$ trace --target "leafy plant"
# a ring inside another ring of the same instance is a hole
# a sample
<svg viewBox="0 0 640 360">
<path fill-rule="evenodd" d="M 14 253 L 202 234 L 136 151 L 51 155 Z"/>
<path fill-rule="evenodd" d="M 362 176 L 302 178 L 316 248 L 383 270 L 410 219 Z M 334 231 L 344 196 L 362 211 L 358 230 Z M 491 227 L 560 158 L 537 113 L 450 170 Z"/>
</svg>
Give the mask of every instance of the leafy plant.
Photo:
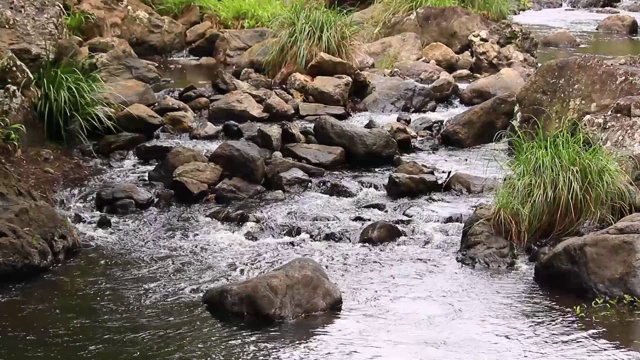
<svg viewBox="0 0 640 360">
<path fill-rule="evenodd" d="M 631 311 L 635 312 L 637 314 L 640 307 L 640 298 L 626 294 L 620 297 L 599 297 L 595 299 L 589 304 L 581 304 L 573 307 L 574 314 L 579 318 L 584 319 L 589 317 L 593 320 L 603 316 L 610 316 L 616 313 L 623 313 Z"/>
<path fill-rule="evenodd" d="M 36 111 L 38 115 L 45 123 L 45 135 L 49 140 L 67 142 L 69 137 L 69 132 L 73 132 L 81 141 L 87 143 L 89 133 L 110 131 L 114 130 L 115 126 L 111 119 L 107 116 L 105 111 L 107 107 L 103 95 L 107 89 L 96 70 L 91 69 L 83 63 L 56 62 L 49 60 L 44 65 L 34 76 L 34 83 L 39 93 L 38 99 L 36 103 Z"/>
<path fill-rule="evenodd" d="M 84 27 L 87 23 L 91 23 L 95 20 L 95 16 L 93 14 L 81 11 L 70 11 L 65 14 L 64 19 L 67 28 L 70 33 L 77 36 L 82 37 L 84 36 Z"/>
<path fill-rule="evenodd" d="M 294 0 L 281 15 L 274 20 L 272 27 L 276 35 L 273 46 L 270 50 L 266 60 L 267 67 L 274 73 L 285 67 L 293 67 L 297 70 L 304 69 L 315 56 L 321 52 L 349 61 L 352 59 L 352 52 L 356 44 L 356 38 L 359 28 L 352 20 L 350 15 L 340 10 L 327 8 L 323 1 L 313 0 L 308 1 Z"/>
<path fill-rule="evenodd" d="M 269 27 L 275 18 L 286 10 L 283 0 L 197 0 L 199 5 L 205 13 L 209 14 L 215 17 L 219 25 L 224 28 L 244 28 Z"/>
<path fill-rule="evenodd" d="M 497 192 L 491 221 L 494 227 L 518 246 L 522 247 L 546 238 L 574 235 L 585 224 L 607 225 L 613 223 L 617 217 L 624 215 L 632 201 L 631 189 L 634 185 L 624 170 L 622 157 L 605 149 L 603 145 L 591 139 L 582 127 L 574 119 L 562 118 L 555 122 L 559 125 L 547 135 L 540 125 L 536 131 L 516 130 L 510 140 L 514 155 L 507 165 L 509 173 L 502 186 Z"/>
<path fill-rule="evenodd" d="M 11 147 L 12 145 L 16 150 L 19 146 L 19 143 L 21 135 L 26 133 L 25 125 L 19 124 L 12 124 L 9 119 L 2 117 L 0 119 L 0 141 L 7 145 Z"/>
</svg>

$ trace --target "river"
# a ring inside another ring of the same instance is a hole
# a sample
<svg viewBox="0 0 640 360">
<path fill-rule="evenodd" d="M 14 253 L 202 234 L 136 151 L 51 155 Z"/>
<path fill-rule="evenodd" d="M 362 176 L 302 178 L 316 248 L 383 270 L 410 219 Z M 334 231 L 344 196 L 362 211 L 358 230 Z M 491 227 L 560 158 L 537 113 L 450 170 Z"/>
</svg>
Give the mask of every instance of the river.
<svg viewBox="0 0 640 360">
<path fill-rule="evenodd" d="M 344 181 L 357 195 L 346 199 L 322 194 L 320 180 L 315 180 L 311 190 L 278 202 L 243 205 L 264 218 L 262 224 L 228 225 L 205 217 L 214 205 L 176 206 L 166 210 L 152 208 L 142 213 L 113 218 L 113 229 L 95 229 L 98 216 L 92 201 L 96 191 L 103 183 L 127 181 L 145 185 L 147 172 L 153 167 L 131 158 L 106 164 L 104 172 L 81 188 L 68 189 L 57 194 L 60 210 L 70 215 L 80 213 L 87 222 L 77 225 L 86 246 L 81 256 L 33 281 L 0 289 L 0 360 L 46 359 L 150 359 L 599 359 L 640 359 L 640 323 L 635 317 L 611 315 L 593 319 L 577 319 L 572 308 L 580 301 L 543 290 L 533 280 L 533 267 L 521 258 L 514 271 L 473 269 L 459 265 L 455 260 L 462 228 L 461 219 L 469 215 L 476 204 L 492 200 L 484 197 L 442 194 L 416 199 L 390 200 L 382 189 L 391 168 L 352 172 L 333 172 L 323 179 Z M 302 255 L 319 261 L 343 293 L 344 305 L 341 314 L 316 316 L 264 329 L 216 321 L 205 310 L 200 303 L 202 292 L 213 286 L 254 276 Z M 576 32 L 586 44 L 575 51 L 612 55 L 640 53 L 637 40 L 598 36 L 592 32 L 602 14 L 554 9 L 520 14 L 515 19 L 540 33 L 562 26 Z M 504 145 L 495 144 L 467 150 L 422 151 L 405 157 L 438 167 L 442 175 L 449 171 L 461 171 L 487 177 L 502 178 L 505 158 Z M 370 222 L 382 219 L 396 222 L 408 233 L 399 242 L 376 247 L 357 244 L 358 233 Z M 394 115 L 359 114 L 347 121 L 363 124 L 372 117 L 379 123 L 395 121 Z M 221 143 L 183 140 L 169 140 L 210 153 Z M 455 104 L 437 111 L 445 119 L 465 109 Z M 569 53 L 541 50 L 541 61 Z M 369 203 L 384 203 L 386 211 L 362 208 Z M 621 51 L 618 44 L 629 44 Z"/>
</svg>

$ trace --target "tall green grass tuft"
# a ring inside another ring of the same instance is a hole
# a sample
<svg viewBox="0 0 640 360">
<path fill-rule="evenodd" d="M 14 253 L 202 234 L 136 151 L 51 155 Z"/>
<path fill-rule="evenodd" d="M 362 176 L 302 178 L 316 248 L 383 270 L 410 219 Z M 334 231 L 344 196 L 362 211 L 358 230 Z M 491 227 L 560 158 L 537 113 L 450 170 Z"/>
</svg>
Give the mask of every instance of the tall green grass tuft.
<svg viewBox="0 0 640 360">
<path fill-rule="evenodd" d="M 64 19 L 67 30 L 73 35 L 81 37 L 84 37 L 84 26 L 89 23 L 93 22 L 95 19 L 94 15 L 92 14 L 81 11 L 71 11 L 65 13 Z"/>
<path fill-rule="evenodd" d="M 275 19 L 272 26 L 275 36 L 274 44 L 269 53 L 266 60 L 267 66 L 273 74 L 286 67 L 293 67 L 297 70 L 302 70 L 321 52 L 349 61 L 352 61 L 352 53 L 356 44 L 356 39 L 359 29 L 349 14 L 337 9 L 327 8 L 322 0 L 293 0 L 281 15 Z"/>
<path fill-rule="evenodd" d="M 261 27 L 269 27 L 274 19 L 285 11 L 286 7 L 283 0 L 197 0 L 203 12 L 211 15 L 215 17 L 220 27 L 225 28 L 245 29 Z"/>
<path fill-rule="evenodd" d="M 593 141 L 575 120 L 565 118 L 558 122 L 559 126 L 552 132 L 547 134 L 541 129 L 531 132 L 518 129 L 510 140 L 514 155 L 508 164 L 509 173 L 501 189 L 497 192 L 491 221 L 494 228 L 521 248 L 544 239 L 575 235 L 583 225 L 608 225 L 627 212 L 633 198 L 631 190 L 633 184 L 630 178 L 624 170 L 622 157 L 605 149 L 600 143 Z"/>
<path fill-rule="evenodd" d="M 45 122 L 45 134 L 48 139 L 54 141 L 67 142 L 72 138 L 71 134 L 78 137 L 81 141 L 87 143 L 89 134 L 107 132 L 115 130 L 115 125 L 105 112 L 107 106 L 103 96 L 107 89 L 96 70 L 91 69 L 83 63 L 78 64 L 67 62 L 59 63 L 49 60 L 44 65 L 34 76 L 34 83 L 39 93 L 38 99 L 36 103 L 36 111 L 41 120 Z"/>
<path fill-rule="evenodd" d="M 504 20 L 514 13 L 513 3 L 509 0 L 458 0 L 460 6 L 494 21 Z"/>
</svg>

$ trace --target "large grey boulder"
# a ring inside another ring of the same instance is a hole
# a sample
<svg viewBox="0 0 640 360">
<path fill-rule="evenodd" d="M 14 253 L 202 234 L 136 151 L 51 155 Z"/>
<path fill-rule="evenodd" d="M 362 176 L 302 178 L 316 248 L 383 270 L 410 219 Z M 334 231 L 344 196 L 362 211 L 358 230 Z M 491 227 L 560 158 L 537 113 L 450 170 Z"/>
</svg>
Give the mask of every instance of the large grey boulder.
<svg viewBox="0 0 640 360">
<path fill-rule="evenodd" d="M 426 110 L 434 102 L 435 97 L 430 87 L 411 80 L 407 80 L 397 77 L 386 77 L 376 75 L 369 77 L 375 90 L 363 100 L 362 105 L 371 112 L 384 113 L 411 112 L 418 112 Z"/>
<path fill-rule="evenodd" d="M 212 103 L 211 104 L 209 110 L 209 120 L 213 123 L 223 123 L 228 120 L 232 120 L 237 122 L 256 121 L 262 121 L 267 119 L 269 115 L 263 111 L 263 106 L 257 103 L 251 95 L 242 92 L 242 91 L 237 90 L 228 93 L 221 99 Z"/>
<path fill-rule="evenodd" d="M 482 78 L 472 83 L 464 89 L 460 95 L 461 102 L 466 105 L 475 105 L 480 104 L 496 96 L 509 95 L 513 96 L 517 95 L 521 88 L 524 86 L 525 82 L 521 75 L 516 71 L 506 67 L 496 74 Z"/>
<path fill-rule="evenodd" d="M 208 290 L 203 297 L 203 302 L 214 316 L 224 318 L 228 316 L 238 317 L 248 323 L 270 323 L 295 319 L 305 315 L 341 309 L 342 299 L 340 291 L 336 285 L 330 281 L 322 266 L 313 260 L 305 258 L 299 258 L 258 277 L 237 283 L 228 284 Z"/>
<path fill-rule="evenodd" d="M 148 192 L 140 188 L 133 184 L 123 183 L 125 184 L 107 185 L 97 192 L 95 202 L 98 211 L 109 213 L 118 213 L 125 214 L 129 211 L 122 211 L 126 209 L 130 209 L 129 204 L 132 204 L 134 209 L 145 209 L 150 207 L 153 203 L 153 196 Z"/>
</svg>

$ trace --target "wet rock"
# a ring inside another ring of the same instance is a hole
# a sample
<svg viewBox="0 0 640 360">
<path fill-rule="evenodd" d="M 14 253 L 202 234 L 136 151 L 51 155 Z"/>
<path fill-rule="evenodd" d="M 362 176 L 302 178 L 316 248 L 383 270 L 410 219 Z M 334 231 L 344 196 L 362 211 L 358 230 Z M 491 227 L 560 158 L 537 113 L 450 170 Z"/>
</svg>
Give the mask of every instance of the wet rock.
<svg viewBox="0 0 640 360">
<path fill-rule="evenodd" d="M 429 174 L 434 175 L 434 169 L 422 165 L 414 161 L 408 161 L 401 164 L 394 169 L 393 173 L 403 174 L 410 175 L 420 175 Z"/>
<path fill-rule="evenodd" d="M 378 210 L 383 212 L 386 211 L 387 207 L 385 204 L 381 203 L 370 203 L 372 204 L 367 204 L 362 206 L 362 208 L 367 209 L 373 209 Z"/>
<path fill-rule="evenodd" d="M 128 132 L 145 134 L 147 137 L 151 137 L 155 131 L 159 129 L 162 125 L 162 118 L 156 113 L 143 104 L 134 104 L 116 114 L 116 123 L 121 129 Z"/>
<path fill-rule="evenodd" d="M 212 211 L 207 217 L 217 220 L 223 223 L 229 223 L 244 224 L 248 222 L 259 222 L 259 219 L 254 215 L 247 212 L 243 210 L 231 210 L 227 208 L 221 207 Z"/>
<path fill-rule="evenodd" d="M 288 144 L 283 147 L 283 155 L 287 156 L 306 163 L 326 169 L 333 169 L 342 166 L 346 161 L 346 152 L 342 147 L 311 144 Z"/>
<path fill-rule="evenodd" d="M 417 134 L 407 126 L 398 122 L 394 123 L 388 123 L 383 126 L 383 129 L 387 131 L 393 138 L 396 141 L 398 149 L 407 152 L 411 152 L 413 149 L 412 144 L 412 140 L 417 137 Z"/>
<path fill-rule="evenodd" d="M 499 96 L 469 109 L 446 122 L 445 127 L 441 134 L 441 142 L 445 145 L 465 148 L 493 142 L 496 136 L 499 132 L 508 128 L 514 116 L 514 111 L 516 104 L 515 97 L 509 96 Z"/>
<path fill-rule="evenodd" d="M 190 109 L 189 112 L 180 111 L 172 112 L 165 114 L 163 118 L 163 123 L 166 125 L 171 126 L 171 128 L 180 133 L 189 133 L 193 130 L 193 126 L 194 118 L 193 113 Z"/>
<path fill-rule="evenodd" d="M 186 44 L 192 44 L 204 38 L 208 30 L 212 29 L 213 26 L 211 22 L 205 21 L 190 28 L 186 32 Z"/>
<path fill-rule="evenodd" d="M 560 48 L 567 47 L 571 48 L 573 47 L 577 47 L 579 44 L 577 39 L 572 33 L 565 29 L 561 29 L 550 34 L 546 35 L 541 39 L 540 44 L 545 47 L 556 47 Z"/>
<path fill-rule="evenodd" d="M 638 270 L 636 265 L 640 242 L 640 214 L 635 213 L 622 219 L 608 228 L 585 236 L 572 237 L 562 241 L 552 249 L 537 262 L 535 269 L 535 278 L 539 283 L 560 289 L 581 297 L 594 298 L 600 296 L 605 296 L 613 298 L 621 297 L 625 295 L 640 296 L 640 289 L 638 285 Z"/>
<path fill-rule="evenodd" d="M 406 126 L 410 126 L 412 119 L 411 120 L 411 115 L 407 113 L 399 113 L 396 119 L 397 122 L 402 124 Z"/>
<path fill-rule="evenodd" d="M 261 184 L 265 176 L 265 166 L 263 158 L 261 155 L 260 148 L 254 144 L 246 141 L 226 141 L 217 148 L 209 157 L 209 161 L 219 165 L 228 173 L 254 183 Z"/>
<path fill-rule="evenodd" d="M 457 57 L 455 53 L 447 46 L 439 42 L 435 42 L 430 44 L 422 50 L 422 55 L 426 62 L 434 61 L 438 66 L 448 70 L 454 69 L 457 63 Z"/>
<path fill-rule="evenodd" d="M 397 144 L 391 135 L 386 131 L 382 129 L 364 129 L 355 125 L 343 123 L 329 117 L 322 117 L 317 119 L 314 125 L 314 132 L 319 143 L 326 145 L 342 147 L 346 152 L 348 161 L 358 165 L 369 165 L 391 163 L 398 148 Z"/>
<path fill-rule="evenodd" d="M 101 155 L 108 156 L 113 153 L 117 151 L 129 151 L 133 150 L 137 146 L 143 143 L 147 140 L 143 134 L 139 134 L 129 133 L 124 132 L 118 134 L 112 135 L 108 135 L 103 137 L 98 144 L 98 151 Z"/>
<path fill-rule="evenodd" d="M 280 158 L 271 159 L 266 169 L 266 176 L 269 182 L 273 182 L 274 177 L 278 174 L 288 171 L 292 169 L 298 169 L 302 171 L 306 174 L 311 177 L 321 177 L 325 175 L 325 170 L 321 168 L 315 166 L 294 161 L 288 159 Z"/>
<path fill-rule="evenodd" d="M 115 105 L 128 106 L 135 104 L 150 105 L 157 102 L 156 96 L 150 86 L 144 83 L 134 79 L 130 79 L 113 83 L 109 83 L 109 92 L 105 94 L 105 100 Z"/>
<path fill-rule="evenodd" d="M 474 82 L 464 89 L 460 96 L 461 103 L 468 105 L 476 105 L 486 101 L 496 96 L 509 95 L 515 96 L 524 85 L 524 81 L 521 75 L 516 71 L 510 68 L 503 69 L 497 74 L 482 78 Z"/>
<path fill-rule="evenodd" d="M 199 124 L 189 135 L 190 139 L 197 140 L 215 140 L 219 138 L 223 128 L 215 126 L 208 122 L 203 124 Z"/>
<path fill-rule="evenodd" d="M 252 198 L 266 191 L 264 187 L 256 184 L 252 184 L 240 178 L 236 177 L 231 179 L 226 179 L 219 183 L 215 188 L 215 202 L 223 204 Z"/>
<path fill-rule="evenodd" d="M 175 194 L 173 190 L 166 189 L 160 190 L 156 193 L 156 200 L 153 206 L 159 209 L 167 209 L 171 207 L 174 203 L 174 196 Z"/>
<path fill-rule="evenodd" d="M 216 56 L 220 55 L 216 53 L 216 45 L 222 34 L 218 31 L 214 29 L 208 29 L 204 34 L 201 39 L 198 40 L 189 47 L 188 50 L 189 54 L 195 57 L 200 57 Z"/>
<path fill-rule="evenodd" d="M 430 88 L 433 94 L 434 100 L 439 103 L 448 101 L 451 98 L 458 93 L 459 89 L 453 76 L 446 72 L 442 72 L 439 76 L 438 79 L 431 83 Z"/>
<path fill-rule="evenodd" d="M 410 127 L 417 133 L 427 131 L 431 132 L 433 129 L 433 125 L 437 122 L 428 115 L 424 115 L 412 120 Z"/>
<path fill-rule="evenodd" d="M 179 112 L 192 113 L 192 112 L 188 105 L 180 101 L 168 96 L 166 96 L 161 100 L 153 107 L 153 111 L 159 115 L 164 116 L 169 113 L 174 112 Z"/>
<path fill-rule="evenodd" d="M 189 103 L 197 99 L 202 98 L 207 98 L 213 94 L 212 89 L 198 88 L 194 85 L 189 85 L 180 91 L 178 95 L 179 100 L 185 103 Z"/>
<path fill-rule="evenodd" d="M 257 143 L 257 135 L 258 131 L 260 128 L 257 123 L 251 122 L 247 122 L 249 123 L 244 123 L 239 125 L 240 130 L 242 131 L 243 137 L 246 141 L 251 141 L 249 142 Z"/>
<path fill-rule="evenodd" d="M 301 170 L 295 168 L 286 171 L 275 175 L 271 181 L 272 187 L 277 190 L 281 190 L 287 192 L 297 193 L 305 191 L 311 183 L 311 180 L 307 174 Z"/>
<path fill-rule="evenodd" d="M 345 183 L 328 180 L 321 180 L 318 184 L 320 194 L 321 193 L 329 196 L 349 198 L 356 197 L 358 193 L 358 189 Z"/>
<path fill-rule="evenodd" d="M 173 174 L 173 181 L 171 186 L 175 193 L 177 200 L 184 203 L 197 203 L 208 194 L 209 188 L 217 184 L 222 174 L 222 167 L 211 163 L 195 162 L 191 162 L 178 167 Z"/>
<path fill-rule="evenodd" d="M 494 233 L 493 229 L 488 220 L 491 214 L 491 206 L 484 204 L 478 206 L 472 215 L 464 224 L 459 253 L 457 257 L 457 261 L 470 266 L 478 265 L 491 268 L 508 268 L 515 266 L 516 255 L 513 243 Z"/>
<path fill-rule="evenodd" d="M 208 109 L 210 105 L 210 100 L 206 98 L 202 97 L 193 100 L 187 104 L 189 108 L 193 111 L 200 111 Z"/>
<path fill-rule="evenodd" d="M 107 215 L 103 214 L 99 217 L 96 226 L 101 229 L 107 229 L 112 227 L 112 222 L 110 218 Z"/>
<path fill-rule="evenodd" d="M 365 125 L 364 128 L 367 129 L 371 129 L 380 128 L 380 126 L 374 119 L 370 119 Z"/>
<path fill-rule="evenodd" d="M 126 214 L 132 210 L 129 204 L 133 204 L 133 209 L 148 209 L 153 203 L 153 196 L 148 192 L 139 188 L 133 184 L 118 184 L 116 185 L 106 187 L 97 192 L 95 201 L 96 207 L 100 212 Z"/>
<path fill-rule="evenodd" d="M 612 7 L 621 0 L 568 0 L 567 5 L 574 9 L 591 8 L 601 8 Z"/>
<path fill-rule="evenodd" d="M 452 191 L 464 194 L 479 194 L 492 191 L 497 188 L 498 182 L 494 179 L 486 178 L 479 176 L 458 172 L 456 172 L 444 183 L 444 191 Z"/>
<path fill-rule="evenodd" d="M 300 132 L 298 125 L 294 124 L 288 124 L 282 124 L 282 144 L 301 143 L 305 143 L 305 138 Z"/>
<path fill-rule="evenodd" d="M 147 162 L 155 160 L 160 161 L 164 159 L 171 150 L 173 150 L 176 146 L 166 144 L 148 143 L 138 145 L 135 149 L 135 153 L 137 158 L 143 161 Z"/>
<path fill-rule="evenodd" d="M 227 139 L 237 140 L 241 139 L 244 135 L 241 128 L 240 128 L 239 124 L 234 121 L 228 121 L 223 124 L 222 129 L 222 131 Z"/>
<path fill-rule="evenodd" d="M 422 78 L 421 83 L 425 84 L 429 84 L 438 79 L 441 73 L 447 71 L 441 67 L 434 64 L 421 61 L 401 61 L 395 63 L 392 68 L 391 75 L 406 79 L 406 78 L 417 81 Z"/>
<path fill-rule="evenodd" d="M 397 61 L 414 61 L 421 58 L 421 51 L 423 47 L 420 39 L 418 35 L 412 32 L 408 32 L 383 38 L 371 43 L 365 44 L 363 47 L 365 53 L 373 59 L 378 68 L 383 62 L 387 62 L 391 59 Z"/>
<path fill-rule="evenodd" d="M 447 46 L 456 53 L 461 53 L 470 47 L 469 40 L 469 35 L 474 32 L 480 30 L 488 30 L 492 23 L 481 16 L 459 7 L 422 7 L 415 12 L 395 19 L 382 32 L 387 35 L 393 35 L 408 32 L 418 34 L 421 44 L 428 44 L 439 42 Z"/>
<path fill-rule="evenodd" d="M 174 172 L 180 167 L 191 162 L 207 162 L 207 158 L 199 151 L 189 148 L 179 147 L 171 150 L 164 159 L 151 170 L 148 175 L 149 181 L 162 183 L 166 186 L 170 185 L 173 179 Z"/>
<path fill-rule="evenodd" d="M 273 151 L 279 151 L 282 145 L 282 130 L 280 127 L 272 126 L 270 127 L 262 127 L 258 129 L 257 134 L 257 145 L 263 148 Z"/>
<path fill-rule="evenodd" d="M 618 9 L 630 12 L 640 12 L 640 2 L 636 1 L 626 1 L 622 3 L 622 2 L 617 5 Z"/>
<path fill-rule="evenodd" d="M 212 103 L 209 110 L 209 120 L 214 123 L 219 123 L 231 119 L 238 122 L 255 121 L 264 121 L 269 115 L 263 111 L 263 107 L 256 102 L 251 96 L 240 91 L 234 91 L 225 95 L 222 99 Z"/>
<path fill-rule="evenodd" d="M 385 188 L 387 195 L 394 198 L 407 197 L 414 197 L 429 194 L 433 192 L 438 192 L 442 190 L 442 185 L 439 184 L 435 176 L 430 174 L 420 175 L 409 175 L 398 173 L 391 173 Z"/>
<path fill-rule="evenodd" d="M 203 302 L 212 314 L 219 317 L 232 316 L 238 317 L 249 323 L 270 323 L 287 320 L 292 320 L 305 315 L 323 312 L 340 310 L 342 305 L 342 299 L 340 291 L 317 262 L 306 258 L 298 258 L 266 274 L 239 283 L 229 284 L 208 290 L 203 297 Z"/>
<path fill-rule="evenodd" d="M 374 245 L 397 241 L 403 234 L 401 230 L 395 225 L 389 222 L 385 221 L 377 221 L 367 226 L 361 233 L 359 238 L 359 242 L 362 243 Z"/>
<path fill-rule="evenodd" d="M 638 24 L 637 20 L 633 17 L 629 15 L 624 15 L 618 14 L 609 16 L 598 23 L 596 30 L 603 32 L 620 33 L 618 34 L 638 35 Z"/>
<path fill-rule="evenodd" d="M 410 80 L 406 80 L 396 77 L 391 77 L 373 76 L 371 79 L 374 89 L 372 93 L 363 100 L 362 105 L 371 112 L 384 113 L 411 112 L 419 112 L 427 109 L 434 99 L 434 95 L 429 87 Z"/>
<path fill-rule="evenodd" d="M 317 116 L 330 116 L 335 118 L 341 120 L 345 119 L 349 117 L 349 113 L 344 107 L 336 106 L 330 106 L 321 104 L 311 103 L 303 103 L 305 102 L 299 104 L 299 112 L 300 116 L 304 118 L 308 117 Z"/>
</svg>

